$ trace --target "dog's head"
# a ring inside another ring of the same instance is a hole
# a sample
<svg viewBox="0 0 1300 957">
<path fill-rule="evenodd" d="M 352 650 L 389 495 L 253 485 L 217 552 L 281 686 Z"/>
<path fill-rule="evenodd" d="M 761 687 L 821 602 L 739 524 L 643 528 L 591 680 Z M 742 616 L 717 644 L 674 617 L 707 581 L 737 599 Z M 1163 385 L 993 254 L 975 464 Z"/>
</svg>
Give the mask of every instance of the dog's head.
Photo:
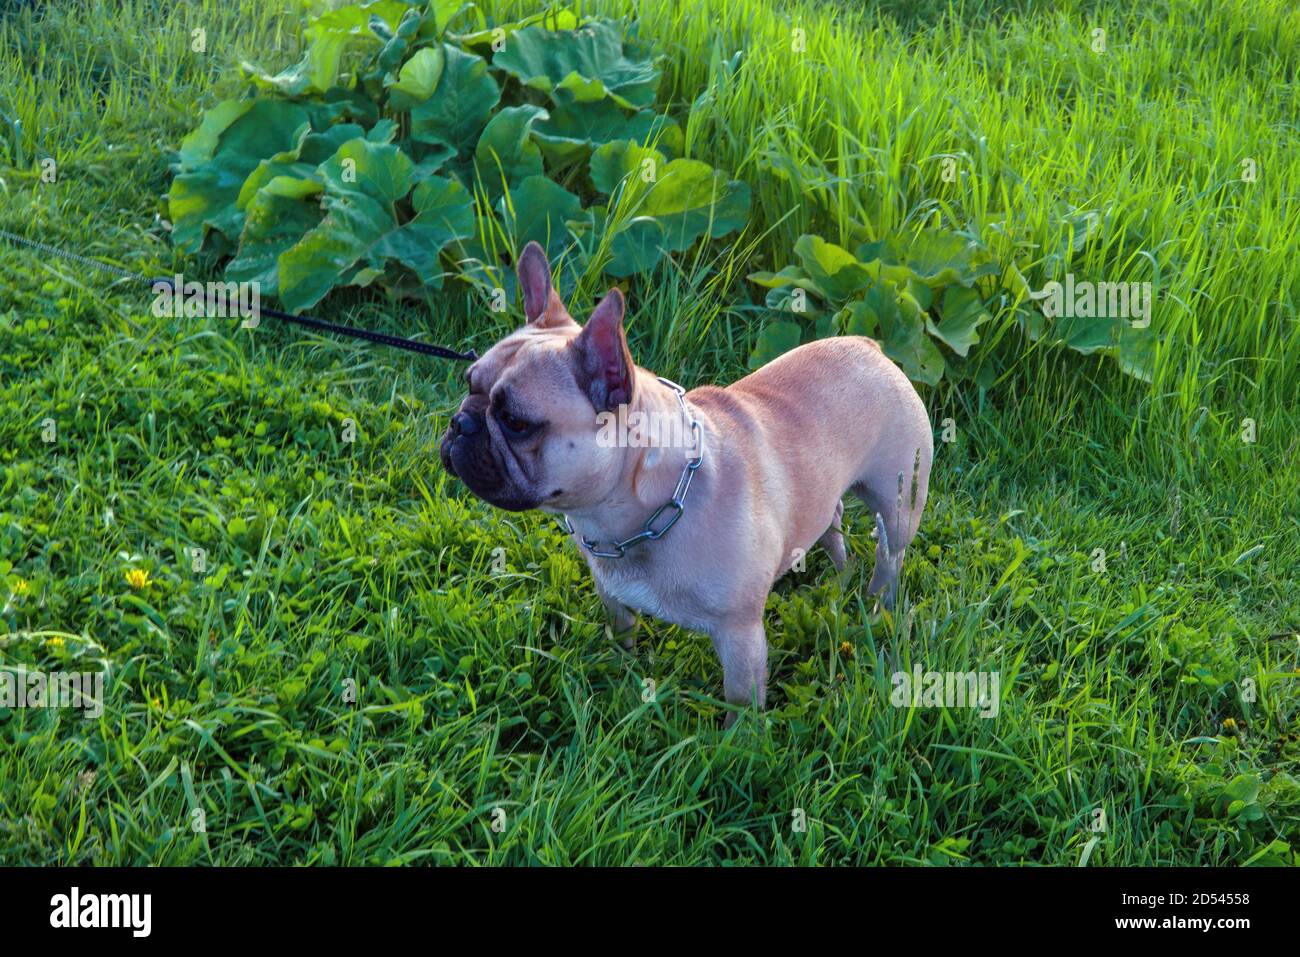
<svg viewBox="0 0 1300 957">
<path fill-rule="evenodd" d="M 549 264 L 541 247 L 535 241 L 526 246 L 516 266 L 528 323 L 499 342 L 468 368 L 465 378 L 470 390 L 441 440 L 440 455 L 443 466 L 486 502 L 512 512 L 547 506 L 560 511 L 595 502 L 608 493 L 618 479 L 621 449 L 598 443 L 599 413 L 613 412 L 633 398 L 637 378 L 624 333 L 624 298 L 613 288 L 598 303 L 585 326 L 577 325 L 552 286 Z"/>
</svg>

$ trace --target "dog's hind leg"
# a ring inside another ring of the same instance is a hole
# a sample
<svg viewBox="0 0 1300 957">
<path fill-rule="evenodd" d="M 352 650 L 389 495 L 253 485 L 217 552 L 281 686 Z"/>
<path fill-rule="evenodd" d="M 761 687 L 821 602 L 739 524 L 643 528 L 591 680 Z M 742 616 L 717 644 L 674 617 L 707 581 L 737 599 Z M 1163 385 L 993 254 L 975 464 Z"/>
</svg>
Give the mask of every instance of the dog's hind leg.
<svg viewBox="0 0 1300 957">
<path fill-rule="evenodd" d="M 834 517 L 830 525 L 818 541 L 827 551 L 835 568 L 842 569 L 847 561 L 847 555 L 842 530 L 843 500 L 837 501 Z"/>
<path fill-rule="evenodd" d="M 877 511 L 875 520 L 878 541 L 877 541 L 875 565 L 868 587 L 868 592 L 879 597 L 883 606 L 891 611 L 895 604 L 898 580 L 901 572 L 904 548 L 893 549 L 888 536 L 886 519 Z"/>
<path fill-rule="evenodd" d="M 851 488 L 874 514 L 877 534 L 876 563 L 868 588 L 869 594 L 878 595 L 884 608 L 893 609 L 905 551 L 915 536 L 927 498 L 930 463 L 929 450 L 918 450 L 913 461 L 911 484 L 907 483 L 905 473 L 869 475 Z"/>
</svg>

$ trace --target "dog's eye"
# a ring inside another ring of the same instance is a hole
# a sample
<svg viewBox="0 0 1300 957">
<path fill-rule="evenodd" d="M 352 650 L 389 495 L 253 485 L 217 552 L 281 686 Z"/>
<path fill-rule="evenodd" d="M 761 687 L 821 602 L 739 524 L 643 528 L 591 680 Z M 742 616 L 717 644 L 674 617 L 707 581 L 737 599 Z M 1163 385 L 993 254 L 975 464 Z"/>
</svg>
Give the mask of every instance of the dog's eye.
<svg viewBox="0 0 1300 957">
<path fill-rule="evenodd" d="M 503 431 L 513 438 L 522 438 L 536 429 L 536 424 L 519 418 L 504 410 L 498 410 L 497 415 L 497 420 Z"/>
</svg>

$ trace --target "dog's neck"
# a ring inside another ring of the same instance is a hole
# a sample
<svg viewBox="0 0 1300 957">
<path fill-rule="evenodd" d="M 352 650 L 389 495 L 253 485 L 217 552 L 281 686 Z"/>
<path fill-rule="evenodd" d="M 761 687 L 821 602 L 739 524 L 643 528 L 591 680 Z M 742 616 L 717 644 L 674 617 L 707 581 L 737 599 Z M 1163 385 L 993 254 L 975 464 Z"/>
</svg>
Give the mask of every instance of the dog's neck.
<svg viewBox="0 0 1300 957">
<path fill-rule="evenodd" d="M 646 522 L 656 510 L 672 498 L 686 464 L 696 453 L 692 441 L 691 418 L 696 417 L 704 428 L 705 421 L 699 410 L 687 404 L 687 412 L 683 413 L 677 394 L 650 373 L 638 367 L 633 400 L 627 404 L 623 422 L 634 422 L 633 413 L 643 413 L 645 423 L 656 421 L 661 442 L 650 446 L 625 448 L 621 460 L 620 473 L 609 495 L 601 501 L 565 512 L 579 535 L 607 546 L 612 542 L 625 540 L 643 530 Z M 704 496 L 699 475 L 686 501 L 686 512 Z M 657 543 L 649 542 L 637 546 L 636 551 L 654 548 Z M 665 514 L 657 525 L 661 527 L 672 516 Z M 620 441 L 627 437 L 620 428 Z"/>
</svg>

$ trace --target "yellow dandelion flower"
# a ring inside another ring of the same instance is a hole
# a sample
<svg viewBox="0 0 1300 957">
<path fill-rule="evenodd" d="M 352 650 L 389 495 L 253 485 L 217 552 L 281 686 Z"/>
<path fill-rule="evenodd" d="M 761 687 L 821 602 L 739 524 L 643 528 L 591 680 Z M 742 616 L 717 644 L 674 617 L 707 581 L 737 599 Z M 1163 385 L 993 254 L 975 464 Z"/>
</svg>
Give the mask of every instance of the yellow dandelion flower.
<svg viewBox="0 0 1300 957">
<path fill-rule="evenodd" d="M 128 584 L 133 590 L 141 590 L 152 584 L 148 571 L 143 569 L 130 569 L 125 572 L 125 577 Z"/>
<path fill-rule="evenodd" d="M 64 647 L 65 642 L 63 638 L 58 636 L 52 636 L 46 639 L 45 644 L 50 647 L 57 649 Z"/>
<path fill-rule="evenodd" d="M 1228 717 L 1223 720 L 1222 727 L 1229 732 L 1235 732 L 1238 727 L 1234 718 Z"/>
<path fill-rule="evenodd" d="M 849 641 L 845 641 L 840 644 L 839 650 L 842 655 L 852 657 L 855 653 L 854 647 Z"/>
<path fill-rule="evenodd" d="M 24 579 L 19 578 L 14 584 L 13 593 L 16 595 L 24 595 L 28 593 L 29 589 L 29 583 Z"/>
</svg>

